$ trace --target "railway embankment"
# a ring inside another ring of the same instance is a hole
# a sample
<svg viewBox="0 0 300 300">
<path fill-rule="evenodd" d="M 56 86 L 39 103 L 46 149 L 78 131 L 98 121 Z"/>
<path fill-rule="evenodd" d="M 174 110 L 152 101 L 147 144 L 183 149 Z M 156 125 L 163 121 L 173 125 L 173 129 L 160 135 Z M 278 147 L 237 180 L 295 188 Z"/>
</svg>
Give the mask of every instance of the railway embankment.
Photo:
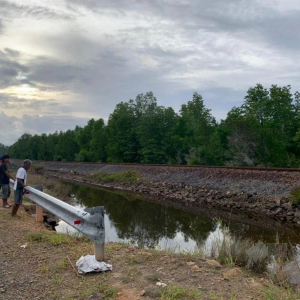
<svg viewBox="0 0 300 300">
<path fill-rule="evenodd" d="M 177 167 L 169 166 L 97 164 L 87 163 L 35 162 L 36 170 L 52 176 L 66 180 L 120 189 L 158 197 L 190 208 L 203 206 L 220 208 L 227 211 L 251 213 L 262 217 L 267 216 L 274 219 L 300 226 L 300 204 L 293 204 L 290 198 L 291 190 L 300 186 L 300 172 L 295 172 L 272 170 L 238 169 L 226 168 L 185 167 L 181 166 Z M 112 174 L 133 170 L 141 174 L 141 181 L 132 183 L 120 182 L 100 182 L 88 176 L 95 173 Z"/>
</svg>

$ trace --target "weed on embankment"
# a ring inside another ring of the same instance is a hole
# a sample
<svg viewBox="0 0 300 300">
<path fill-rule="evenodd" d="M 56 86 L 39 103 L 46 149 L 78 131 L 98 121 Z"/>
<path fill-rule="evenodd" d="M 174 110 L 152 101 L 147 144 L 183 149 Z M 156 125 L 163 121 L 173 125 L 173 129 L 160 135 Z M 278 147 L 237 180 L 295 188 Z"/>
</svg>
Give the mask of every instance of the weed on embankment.
<svg viewBox="0 0 300 300">
<path fill-rule="evenodd" d="M 110 182 L 129 183 L 135 183 L 140 182 L 142 181 L 140 173 L 136 171 L 132 170 L 128 170 L 126 171 L 112 174 L 106 173 L 96 173 L 88 176 L 89 178 L 94 179 L 100 182 Z"/>
</svg>

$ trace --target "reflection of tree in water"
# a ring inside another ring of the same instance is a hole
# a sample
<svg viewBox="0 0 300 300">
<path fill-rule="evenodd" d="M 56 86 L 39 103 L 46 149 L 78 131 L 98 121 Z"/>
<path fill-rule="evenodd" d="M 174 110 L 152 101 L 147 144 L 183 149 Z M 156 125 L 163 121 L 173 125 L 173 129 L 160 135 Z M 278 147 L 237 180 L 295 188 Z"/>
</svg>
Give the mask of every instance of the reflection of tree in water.
<svg viewBox="0 0 300 300">
<path fill-rule="evenodd" d="M 83 205 L 88 207 L 97 206 L 104 206 L 106 214 L 115 227 L 119 238 L 131 240 L 141 246 L 153 247 L 158 244 L 159 240 L 163 238 L 174 239 L 177 233 L 180 232 L 184 235 L 185 242 L 190 239 L 195 240 L 199 244 L 202 240 L 206 239 L 210 231 L 214 230 L 216 225 L 215 221 L 205 216 L 195 215 L 169 207 L 141 200 L 142 196 L 134 194 L 115 192 L 83 186 L 76 186 L 74 192 Z"/>
</svg>

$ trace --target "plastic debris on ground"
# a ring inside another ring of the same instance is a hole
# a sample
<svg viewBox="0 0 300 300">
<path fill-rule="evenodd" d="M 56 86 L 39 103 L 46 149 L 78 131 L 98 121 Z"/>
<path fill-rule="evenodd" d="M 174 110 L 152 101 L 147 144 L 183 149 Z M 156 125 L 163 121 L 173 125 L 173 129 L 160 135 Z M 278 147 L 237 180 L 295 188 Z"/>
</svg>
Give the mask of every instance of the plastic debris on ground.
<svg viewBox="0 0 300 300">
<path fill-rule="evenodd" d="M 96 272 L 111 271 L 113 266 L 104 262 L 100 262 L 96 260 L 94 255 L 85 255 L 87 256 L 82 256 L 76 263 L 76 265 L 78 269 L 79 274 L 84 274 L 94 272 Z"/>
<path fill-rule="evenodd" d="M 167 284 L 166 284 L 162 282 L 157 282 L 156 285 L 159 286 L 163 287 L 167 287 Z"/>
</svg>

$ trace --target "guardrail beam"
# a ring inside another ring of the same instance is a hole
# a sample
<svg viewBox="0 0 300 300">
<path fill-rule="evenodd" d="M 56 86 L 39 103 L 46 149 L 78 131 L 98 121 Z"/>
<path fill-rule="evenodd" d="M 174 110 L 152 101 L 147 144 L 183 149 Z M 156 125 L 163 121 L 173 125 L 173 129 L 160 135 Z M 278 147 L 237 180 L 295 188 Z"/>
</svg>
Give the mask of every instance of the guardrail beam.
<svg viewBox="0 0 300 300">
<path fill-rule="evenodd" d="M 87 236 L 94 242 L 95 254 L 96 260 L 103 260 L 104 258 L 105 235 L 104 218 L 104 207 L 101 206 L 93 208 L 86 208 L 84 211 L 67 203 L 40 191 L 32 187 L 29 186 L 25 187 L 26 197 L 33 201 L 36 205 L 36 220 L 39 222 L 43 222 L 43 208 L 59 218 L 81 233 Z M 10 180 L 11 187 L 15 182 Z"/>
</svg>

